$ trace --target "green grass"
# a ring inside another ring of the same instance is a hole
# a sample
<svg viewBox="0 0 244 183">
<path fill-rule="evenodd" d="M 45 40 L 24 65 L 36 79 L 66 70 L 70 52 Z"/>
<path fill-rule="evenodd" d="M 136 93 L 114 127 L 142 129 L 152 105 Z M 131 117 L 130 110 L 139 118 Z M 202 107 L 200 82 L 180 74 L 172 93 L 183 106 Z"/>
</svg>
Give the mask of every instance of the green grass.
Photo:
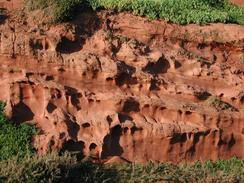
<svg viewBox="0 0 244 183">
<path fill-rule="evenodd" d="M 244 8 L 230 3 L 225 0 L 46 0 L 25 0 L 27 8 L 31 10 L 38 9 L 45 9 L 49 7 L 52 7 L 48 13 L 49 13 L 52 18 L 53 22 L 59 22 L 67 20 L 73 17 L 77 11 L 82 12 L 84 7 L 91 8 L 95 10 L 100 9 L 105 9 L 112 10 L 120 12 L 123 11 L 127 11 L 131 12 L 136 15 L 148 17 L 150 19 L 163 19 L 170 22 L 181 24 L 190 24 L 188 23 L 204 24 L 216 22 L 244 24 Z"/>
<path fill-rule="evenodd" d="M 244 162 L 236 158 L 234 158 L 227 160 L 221 160 L 214 162 L 209 161 L 204 163 L 198 162 L 192 165 L 186 164 L 181 165 L 149 163 L 145 165 L 135 164 L 108 165 L 94 164 L 89 161 L 83 161 L 81 162 L 77 161 L 75 157 L 69 154 L 65 154 L 60 156 L 56 153 L 52 153 L 42 157 L 32 156 L 34 157 L 27 157 L 20 162 L 16 161 L 16 159 L 0 162 L 0 182 L 15 182 L 24 183 L 29 182 L 33 183 L 46 182 L 65 182 L 98 183 L 106 182 L 111 183 L 126 183 L 171 182 L 183 183 L 194 182 L 194 183 L 201 182 L 224 183 L 237 183 L 242 181 L 244 177 L 243 167 L 244 169 Z"/>
<path fill-rule="evenodd" d="M 151 19 L 155 19 L 160 18 L 165 20 L 171 22 L 182 24 L 187 24 L 191 23 L 204 24 L 212 22 L 224 22 L 243 23 L 244 17 L 244 9 L 233 5 L 225 1 L 219 0 L 90 0 L 91 6 L 95 9 L 102 7 L 106 9 L 111 9 L 119 11 L 127 10 L 132 12 L 136 15 L 145 16 Z"/>
<path fill-rule="evenodd" d="M 12 124 L 6 120 L 6 118 L 4 114 L 4 109 L 5 105 L 4 104 L 0 102 L 0 161 L 10 159 L 17 156 L 21 158 L 25 157 L 28 153 L 30 155 L 34 153 L 34 151 L 31 144 L 31 140 L 32 136 L 36 133 L 35 127 L 25 124 L 18 125 Z"/>
</svg>

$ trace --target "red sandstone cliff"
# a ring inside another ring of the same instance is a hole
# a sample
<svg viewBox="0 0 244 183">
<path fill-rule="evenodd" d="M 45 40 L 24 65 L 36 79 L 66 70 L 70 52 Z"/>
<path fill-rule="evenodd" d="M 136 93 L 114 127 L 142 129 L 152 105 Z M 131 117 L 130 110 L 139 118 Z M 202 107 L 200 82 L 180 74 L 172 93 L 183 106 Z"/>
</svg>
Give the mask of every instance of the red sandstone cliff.
<svg viewBox="0 0 244 183">
<path fill-rule="evenodd" d="M 115 156 L 125 160 L 136 162 L 145 162 L 150 160 L 163 162 L 168 160 L 173 162 L 227 158 L 234 156 L 244 159 L 244 64 L 243 60 L 244 46 L 244 26 L 235 25 L 213 24 L 201 27 L 196 25 L 180 26 L 159 21 L 150 22 L 145 19 L 123 13 L 119 14 L 110 14 L 106 12 L 98 13 L 85 13 L 72 22 L 63 25 L 42 27 L 34 26 L 30 18 L 25 21 L 12 18 L 7 19 L 4 24 L 0 25 L 0 100 L 6 101 L 7 105 L 6 113 L 16 122 L 34 122 L 41 131 L 35 138 L 34 145 L 40 154 L 45 153 L 49 148 L 75 150 L 105 160 Z"/>
</svg>

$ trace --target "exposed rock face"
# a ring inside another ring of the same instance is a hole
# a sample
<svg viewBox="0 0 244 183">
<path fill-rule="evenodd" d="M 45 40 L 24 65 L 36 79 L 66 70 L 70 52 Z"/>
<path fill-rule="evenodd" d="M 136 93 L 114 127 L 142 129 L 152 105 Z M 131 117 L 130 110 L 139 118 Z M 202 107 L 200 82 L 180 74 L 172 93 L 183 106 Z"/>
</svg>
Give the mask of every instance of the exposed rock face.
<svg viewBox="0 0 244 183">
<path fill-rule="evenodd" d="M 140 162 L 145 162 L 150 160 L 163 162 L 168 161 L 176 162 L 225 158 L 236 156 L 243 159 L 244 131 L 244 58 L 243 54 L 244 44 L 244 26 L 216 24 L 199 27 L 195 25 L 180 26 L 157 21 L 150 22 L 145 19 L 126 14 L 111 15 L 105 12 L 96 14 L 88 13 L 82 15 L 70 24 L 54 26 L 43 29 L 26 24 L 22 25 L 11 20 L 0 26 L 0 77 L 0 100 L 6 101 L 8 115 L 15 121 L 19 123 L 27 121 L 35 123 L 40 130 L 34 141 L 34 145 L 40 155 L 46 152 L 49 148 L 76 151 L 86 154 L 91 154 L 95 157 L 103 160 Z"/>
<path fill-rule="evenodd" d="M 242 0 L 229 0 L 233 3 L 239 5 L 244 6 L 244 1 Z"/>
<path fill-rule="evenodd" d="M 21 7 L 22 7 L 23 3 L 23 0 L 0 0 L 0 8 L 5 8 L 9 10 L 17 9 Z"/>
</svg>

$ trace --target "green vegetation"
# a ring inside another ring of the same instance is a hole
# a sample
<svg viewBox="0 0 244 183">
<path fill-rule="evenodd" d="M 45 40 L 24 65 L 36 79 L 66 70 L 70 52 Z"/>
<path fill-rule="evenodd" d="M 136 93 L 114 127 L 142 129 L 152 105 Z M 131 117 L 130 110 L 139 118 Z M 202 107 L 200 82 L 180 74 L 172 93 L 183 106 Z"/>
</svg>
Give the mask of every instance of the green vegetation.
<svg viewBox="0 0 244 183">
<path fill-rule="evenodd" d="M 177 182 L 181 183 L 191 182 L 236 183 L 241 182 L 244 177 L 244 162 L 235 158 L 228 160 L 222 160 L 215 162 L 210 161 L 203 163 L 198 162 L 192 165 L 186 165 L 160 164 L 150 163 L 146 165 L 133 164 L 113 165 L 102 165 L 94 164 L 88 161 L 78 162 L 75 157 L 74 157 L 69 154 L 65 154 L 62 156 L 52 153 L 43 157 L 39 157 L 35 156 L 26 158 L 20 163 L 14 159 L 0 163 L 0 182 L 17 182 L 24 183 L 29 182 L 33 183 L 46 182 L 66 182 L 99 183 L 104 182 L 117 183 L 160 182 Z"/>
<path fill-rule="evenodd" d="M 192 23 L 203 24 L 215 22 L 232 23 L 244 24 L 244 8 L 232 4 L 225 0 L 25 0 L 27 6 L 29 10 L 42 9 L 48 9 L 48 12 L 54 22 L 58 22 L 66 20 L 73 17 L 75 12 L 81 12 L 83 8 L 91 8 L 95 10 L 100 9 L 105 9 L 117 11 L 129 11 L 136 15 L 149 17 L 147 18 L 152 19 L 156 19 L 160 18 L 170 22 L 182 24 L 187 24 Z"/>
<path fill-rule="evenodd" d="M 212 96 L 206 101 L 207 103 L 207 104 L 213 107 L 217 110 L 219 111 L 224 110 L 226 110 L 230 108 L 232 108 L 234 107 L 229 104 L 223 101 L 219 98 L 214 96 Z"/>
<path fill-rule="evenodd" d="M 45 14 L 48 14 L 50 21 L 55 22 L 60 22 L 73 18 L 73 15 L 74 17 L 76 10 L 81 11 L 85 4 L 85 0 L 25 0 L 25 4 L 28 10 L 35 10 L 39 9 L 43 10 Z"/>
<path fill-rule="evenodd" d="M 4 109 L 5 105 L 2 103 L 0 103 L 0 161 L 10 159 L 16 156 L 20 157 L 18 158 L 22 158 L 24 157 L 28 154 L 29 155 L 33 154 L 33 149 L 31 143 L 31 139 L 32 137 L 35 133 L 35 127 L 26 124 L 16 125 L 10 124 L 6 119 L 4 113 Z"/>
<path fill-rule="evenodd" d="M 65 154 L 60 156 L 56 153 L 52 153 L 42 157 L 32 156 L 34 157 L 27 157 L 19 163 L 16 159 L 7 160 L 9 161 L 0 162 L 0 182 L 6 182 L 13 183 L 17 182 L 22 183 L 36 183 L 43 182 L 41 183 L 68 182 L 77 182 L 83 183 L 87 182 L 96 183 L 105 182 L 104 180 L 108 179 L 109 175 L 106 172 L 101 165 L 96 165 L 89 162 L 78 162 L 75 157 L 74 157 L 69 154 Z"/>
<path fill-rule="evenodd" d="M 94 10 L 95 9 L 102 7 L 106 9 L 111 9 L 121 11 L 125 10 L 131 11 L 136 15 L 145 16 L 151 19 L 161 18 L 167 21 L 182 24 L 187 24 L 192 23 L 203 24 L 211 22 L 226 22 L 243 23 L 244 17 L 244 9 L 230 4 L 223 0 L 91 0 L 90 3 Z"/>
</svg>

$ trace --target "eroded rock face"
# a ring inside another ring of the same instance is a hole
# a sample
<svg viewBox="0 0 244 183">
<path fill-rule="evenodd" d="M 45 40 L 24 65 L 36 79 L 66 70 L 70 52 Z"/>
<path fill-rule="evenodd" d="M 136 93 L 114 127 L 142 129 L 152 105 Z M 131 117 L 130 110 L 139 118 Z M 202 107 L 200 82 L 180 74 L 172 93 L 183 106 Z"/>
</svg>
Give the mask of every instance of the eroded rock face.
<svg viewBox="0 0 244 183">
<path fill-rule="evenodd" d="M 244 71 L 243 52 L 244 26 L 216 24 L 201 27 L 194 25 L 184 26 L 172 25 L 159 21 L 149 22 L 145 19 L 126 14 L 111 15 L 105 11 L 97 14 L 87 13 L 80 16 L 73 23 L 45 28 L 35 28 L 27 24 L 21 25 L 11 20 L 0 26 L 0 77 L 0 99 L 7 103 L 6 111 L 9 117 L 17 123 L 32 122 L 40 129 L 40 133 L 36 136 L 33 143 L 39 154 L 44 154 L 50 149 L 78 151 L 83 155 L 91 154 L 101 160 L 109 160 L 138 162 L 157 161 L 163 162 L 168 161 L 176 162 L 225 158 L 236 156 L 243 159 L 244 155 L 242 149 L 244 141 Z"/>
<path fill-rule="evenodd" d="M 244 6 L 244 1 L 240 0 L 229 0 L 233 3 L 239 5 Z"/>
</svg>

